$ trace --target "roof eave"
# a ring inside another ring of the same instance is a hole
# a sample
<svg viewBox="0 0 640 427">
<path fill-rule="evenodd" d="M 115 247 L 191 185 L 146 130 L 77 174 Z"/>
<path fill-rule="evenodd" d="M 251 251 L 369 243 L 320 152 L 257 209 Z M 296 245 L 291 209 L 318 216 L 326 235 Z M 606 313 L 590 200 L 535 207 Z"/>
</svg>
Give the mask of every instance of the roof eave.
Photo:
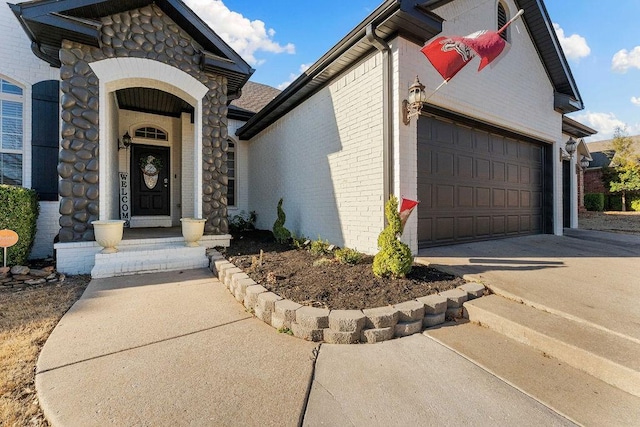
<svg viewBox="0 0 640 427">
<path fill-rule="evenodd" d="M 442 19 L 433 13 L 421 11 L 417 8 L 415 0 L 387 0 L 358 25 L 275 98 L 235 133 L 239 138 L 246 140 L 256 135 L 327 84 L 336 75 L 346 69 L 348 65 L 333 67 L 341 57 L 361 44 L 366 42 L 366 28 L 371 25 L 379 28 L 384 26 L 394 34 L 402 33 L 406 37 L 418 43 L 422 43 L 440 32 L 442 28 Z M 394 18 L 401 19 L 409 25 L 410 29 L 404 28 L 395 28 Z M 376 48 L 369 44 L 368 53 Z M 355 61 L 349 61 L 349 66 Z M 365 55 L 359 55 L 358 59 Z M 315 83 L 314 87 L 310 86 Z"/>
</svg>

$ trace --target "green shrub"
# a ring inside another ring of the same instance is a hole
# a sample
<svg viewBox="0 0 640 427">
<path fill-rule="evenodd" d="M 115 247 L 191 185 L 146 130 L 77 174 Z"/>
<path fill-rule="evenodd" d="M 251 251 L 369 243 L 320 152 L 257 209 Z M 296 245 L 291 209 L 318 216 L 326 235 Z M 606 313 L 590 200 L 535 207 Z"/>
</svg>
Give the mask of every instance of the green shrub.
<svg viewBox="0 0 640 427">
<path fill-rule="evenodd" d="M 330 245 L 328 241 L 323 241 L 319 236 L 318 239 L 314 241 L 312 241 L 309 247 L 309 251 L 314 255 L 318 256 L 325 255 L 330 253 L 329 247 Z"/>
<path fill-rule="evenodd" d="M 635 195 L 637 196 L 633 196 L 630 201 L 630 209 L 637 212 L 640 211 L 640 195 Z"/>
<path fill-rule="evenodd" d="M 234 232 L 238 232 L 251 230 L 255 230 L 255 224 L 257 217 L 255 210 L 248 213 L 244 212 L 246 211 L 241 211 L 239 214 L 229 217 L 229 223 L 230 231 Z"/>
<path fill-rule="evenodd" d="M 395 277 L 393 278 L 405 277 L 411 270 L 413 259 L 410 248 L 398 239 L 402 232 L 401 225 L 401 220 L 398 211 L 398 201 L 396 197 L 392 196 L 385 206 L 385 213 L 388 223 L 387 227 L 381 232 L 378 238 L 378 246 L 380 250 L 374 258 L 373 265 L 373 272 L 375 276 L 380 277 Z"/>
<path fill-rule="evenodd" d="M 586 193 L 584 196 L 584 202 L 585 208 L 589 211 L 603 211 L 605 206 L 605 198 L 603 193 Z"/>
<path fill-rule="evenodd" d="M 337 260 L 342 264 L 356 265 L 360 262 L 363 256 L 361 253 L 353 249 L 347 248 L 342 248 L 337 250 L 336 250 L 334 255 Z"/>
<path fill-rule="evenodd" d="M 622 211 L 622 196 L 619 194 L 611 194 L 605 197 L 604 210 L 611 211 Z"/>
<path fill-rule="evenodd" d="M 0 185 L 0 229 L 9 229 L 15 231 L 19 237 L 18 243 L 8 249 L 7 256 L 7 266 L 20 265 L 25 264 L 28 259 L 34 240 L 36 232 L 36 224 L 39 211 L 39 206 L 37 198 L 37 193 L 33 190 L 7 185 Z"/>
<path fill-rule="evenodd" d="M 291 232 L 286 228 L 284 226 L 286 220 L 286 216 L 284 211 L 282 207 L 283 201 L 282 197 L 279 201 L 277 208 L 277 219 L 274 224 L 273 229 L 274 238 L 280 243 L 286 243 L 291 237 Z"/>
</svg>

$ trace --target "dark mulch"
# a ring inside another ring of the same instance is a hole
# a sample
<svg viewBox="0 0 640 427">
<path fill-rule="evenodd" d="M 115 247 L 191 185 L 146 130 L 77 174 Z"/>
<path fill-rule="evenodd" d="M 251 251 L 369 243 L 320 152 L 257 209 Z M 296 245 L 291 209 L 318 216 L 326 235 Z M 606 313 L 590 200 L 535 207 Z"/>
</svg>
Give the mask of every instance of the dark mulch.
<svg viewBox="0 0 640 427">
<path fill-rule="evenodd" d="M 374 276 L 372 270 L 373 257 L 367 256 L 357 265 L 343 265 L 334 260 L 314 267 L 314 262 L 321 258 L 303 249 L 295 249 L 287 245 L 281 245 L 274 241 L 270 231 L 250 231 L 235 235 L 229 248 L 219 250 L 234 264 L 245 271 L 254 281 L 282 297 L 305 305 L 335 309 L 358 309 L 380 307 L 405 301 L 454 288 L 464 283 L 463 279 L 426 266 L 415 264 L 410 274 L 404 279 L 382 279 Z M 259 264 L 260 250 L 263 250 L 262 265 Z"/>
</svg>

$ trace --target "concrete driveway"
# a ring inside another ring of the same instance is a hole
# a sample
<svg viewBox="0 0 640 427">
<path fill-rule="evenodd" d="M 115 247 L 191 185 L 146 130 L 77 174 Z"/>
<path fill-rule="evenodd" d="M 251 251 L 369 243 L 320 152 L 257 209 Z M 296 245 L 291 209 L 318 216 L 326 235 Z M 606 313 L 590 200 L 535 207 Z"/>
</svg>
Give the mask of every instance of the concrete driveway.
<svg viewBox="0 0 640 427">
<path fill-rule="evenodd" d="M 538 235 L 425 249 L 421 251 L 417 260 L 440 268 L 469 279 L 483 282 L 495 293 L 574 320 L 582 321 L 640 343 L 640 281 L 637 268 L 640 263 L 640 235 L 632 235 L 582 230 L 567 230 L 564 236 Z"/>
<path fill-rule="evenodd" d="M 347 425 L 370 426 L 407 425 L 572 425 L 567 419 L 424 334 L 372 345 L 319 345 L 278 333 L 245 311 L 208 270 L 189 271 L 93 280 L 80 300 L 65 315 L 45 345 L 38 361 L 36 383 L 39 398 L 48 420 L 55 426 L 154 425 L 280 425 Z M 422 253 L 421 261 L 438 265 L 471 279 L 481 280 L 495 290 L 594 324 L 602 329 L 640 340 L 640 283 L 634 270 L 640 260 L 640 237 L 571 231 L 564 237 L 541 235 L 430 249 Z"/>
</svg>

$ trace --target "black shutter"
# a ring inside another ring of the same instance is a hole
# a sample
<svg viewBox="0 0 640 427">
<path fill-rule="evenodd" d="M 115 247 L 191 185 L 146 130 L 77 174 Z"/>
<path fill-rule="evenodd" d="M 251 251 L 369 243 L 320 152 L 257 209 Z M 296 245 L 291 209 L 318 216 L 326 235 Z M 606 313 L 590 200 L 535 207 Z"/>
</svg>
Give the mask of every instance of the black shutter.
<svg viewBox="0 0 640 427">
<path fill-rule="evenodd" d="M 49 201 L 58 201 L 58 175 L 57 170 L 60 136 L 59 125 L 60 119 L 59 96 L 59 81 L 53 80 L 38 82 L 32 88 L 32 188 L 37 191 L 40 200 Z"/>
</svg>

